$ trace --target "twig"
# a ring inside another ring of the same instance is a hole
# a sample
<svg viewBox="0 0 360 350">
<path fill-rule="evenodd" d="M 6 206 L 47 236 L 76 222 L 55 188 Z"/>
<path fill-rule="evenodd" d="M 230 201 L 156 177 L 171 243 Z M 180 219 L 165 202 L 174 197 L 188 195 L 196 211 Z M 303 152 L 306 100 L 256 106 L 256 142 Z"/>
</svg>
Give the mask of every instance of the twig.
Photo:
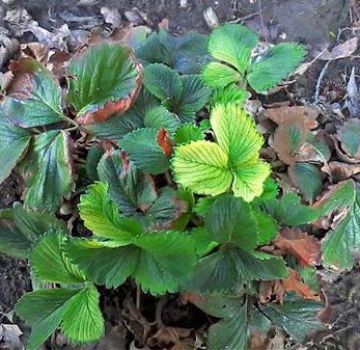
<svg viewBox="0 0 360 350">
<path fill-rule="evenodd" d="M 262 9 L 261 0 L 258 0 L 258 5 L 259 13 L 262 29 L 263 29 L 265 42 L 268 43 L 267 31 L 264 23 L 264 17 L 263 19 Z"/>
<path fill-rule="evenodd" d="M 136 308 L 139 312 L 140 311 L 141 305 L 141 290 L 139 286 L 137 286 L 136 289 Z"/>
<path fill-rule="evenodd" d="M 323 78 L 329 65 L 331 61 L 327 61 L 323 68 L 322 69 L 317 80 L 315 94 L 315 103 L 317 103 L 319 99 L 321 84 Z"/>
<path fill-rule="evenodd" d="M 240 17 L 230 21 L 227 22 L 229 23 L 238 23 L 242 21 L 247 20 L 253 17 L 260 15 L 260 11 L 256 11 L 256 12 L 251 13 L 242 17 Z"/>
</svg>

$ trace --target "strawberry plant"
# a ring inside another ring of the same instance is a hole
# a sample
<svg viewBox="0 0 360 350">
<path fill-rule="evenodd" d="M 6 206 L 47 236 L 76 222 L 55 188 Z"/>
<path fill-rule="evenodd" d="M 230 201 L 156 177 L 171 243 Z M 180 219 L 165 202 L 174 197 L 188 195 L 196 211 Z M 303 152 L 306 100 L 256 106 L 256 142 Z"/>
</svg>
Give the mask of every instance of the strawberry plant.
<svg viewBox="0 0 360 350">
<path fill-rule="evenodd" d="M 174 38 L 162 30 L 132 43 L 130 48 L 116 42 L 97 44 L 78 53 L 67 63 L 65 79 L 59 78 L 33 58 L 22 58 L 9 66 L 14 75 L 1 106 L 0 135 L 0 181 L 4 180 L 14 168 L 23 176 L 25 183 L 23 203 L 16 203 L 13 208 L 0 211 L 0 251 L 6 254 L 29 259 L 35 290 L 24 295 L 17 303 L 16 313 L 32 327 L 27 349 L 37 349 L 58 328 L 74 343 L 85 343 L 100 339 L 104 333 L 104 321 L 99 305 L 98 285 L 116 289 L 130 278 L 144 292 L 156 295 L 180 292 L 199 308 L 219 320 L 210 326 L 207 343 L 209 349 L 247 349 L 250 333 L 254 330 L 267 331 L 272 325 L 281 328 L 297 342 L 302 342 L 310 331 L 322 327 L 315 314 L 323 307 L 318 296 L 309 292 L 313 300 L 306 299 L 296 284 L 304 285 L 301 279 L 295 280 L 290 277 L 307 270 L 310 276 L 318 262 L 305 258 L 292 244 L 278 241 L 279 232 L 284 228 L 301 227 L 331 213 L 340 207 L 347 211 L 347 216 L 333 231 L 323 245 L 324 263 L 350 268 L 354 261 L 344 256 L 357 247 L 357 230 L 350 229 L 357 225 L 358 197 L 353 181 L 340 183 L 320 201 L 311 206 L 303 204 L 300 195 L 280 190 L 271 176 L 271 167 L 260 155 L 264 140 L 244 106 L 252 91 L 262 92 L 276 85 L 297 67 L 306 52 L 301 45 L 283 43 L 271 48 L 260 56 L 251 57 L 258 40 L 257 35 L 245 27 L 227 24 L 214 30 L 209 38 L 193 33 L 181 38 Z M 275 282 L 284 284 L 284 303 L 260 302 L 262 284 Z M 72 224 L 66 225 L 63 206 L 79 201 L 73 217 L 89 231 L 88 237 L 80 237 Z M 333 249 L 345 235 L 348 243 L 341 243 L 341 253 Z M 275 254 L 274 246 L 288 247 Z M 308 280 L 316 288 L 316 279 Z M 208 43 L 209 55 L 203 51 Z"/>
</svg>

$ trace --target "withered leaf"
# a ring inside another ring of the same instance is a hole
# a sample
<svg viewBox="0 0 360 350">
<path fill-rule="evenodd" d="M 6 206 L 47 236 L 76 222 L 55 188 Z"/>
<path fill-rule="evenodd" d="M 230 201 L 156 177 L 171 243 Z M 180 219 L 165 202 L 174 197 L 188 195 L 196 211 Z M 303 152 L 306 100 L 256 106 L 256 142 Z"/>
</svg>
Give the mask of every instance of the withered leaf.
<svg viewBox="0 0 360 350">
<path fill-rule="evenodd" d="M 282 281 L 284 288 L 286 292 L 294 292 L 306 299 L 315 300 L 320 300 L 319 296 L 316 292 L 312 291 L 310 287 L 303 282 L 300 274 L 296 271 L 290 268 L 288 268 L 288 277 Z"/>
</svg>

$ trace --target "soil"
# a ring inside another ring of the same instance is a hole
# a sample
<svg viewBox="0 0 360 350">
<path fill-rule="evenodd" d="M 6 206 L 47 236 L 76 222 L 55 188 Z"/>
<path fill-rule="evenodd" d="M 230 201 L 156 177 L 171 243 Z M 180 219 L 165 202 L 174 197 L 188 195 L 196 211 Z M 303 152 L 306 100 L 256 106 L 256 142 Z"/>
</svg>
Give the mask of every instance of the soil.
<svg viewBox="0 0 360 350">
<path fill-rule="evenodd" d="M 79 1 L 86 5 L 78 6 L 79 0 L 16 0 L 0 5 L 0 27 L 4 24 L 3 17 L 8 9 L 23 6 L 40 26 L 53 32 L 66 23 L 71 31 L 90 31 L 94 26 L 107 27 L 101 14 L 101 7 L 105 6 L 119 11 L 122 22 L 131 16 L 135 22 L 156 28 L 163 19 L 168 19 L 170 32 L 181 34 L 191 30 L 207 33 L 210 29 L 204 17 L 204 10 L 211 7 L 215 12 L 220 23 L 242 19 L 244 23 L 259 32 L 265 41 L 278 42 L 284 39 L 303 42 L 311 50 L 321 47 L 340 29 L 349 25 L 349 0 L 259 0 L 255 1 L 243 0 L 186 0 L 186 7 L 180 7 L 180 0 L 127 0 Z M 316 336 L 312 343 L 307 344 L 306 349 L 360 349 L 359 305 L 360 295 L 360 286 L 358 282 L 358 271 L 354 271 L 329 283 L 329 287 L 325 287 L 330 303 L 334 304 L 331 316 L 332 329 Z M 12 310 L 17 299 L 31 287 L 27 262 L 0 256 L 0 312 L 8 312 Z M 113 341 L 117 344 L 125 344 L 132 341 L 124 329 L 114 331 L 115 341 L 111 335 L 113 331 L 123 320 L 124 298 L 129 295 L 130 285 L 118 290 L 103 293 L 102 304 L 110 326 L 109 337 L 100 344 L 85 349 L 122 349 L 125 345 L 108 345 Z M 198 320 L 205 316 L 194 309 L 186 310 L 173 298 L 168 298 L 162 310 L 162 314 L 167 325 L 185 328 L 190 316 Z M 13 175 L 0 186 L 0 209 L 9 207 L 14 201 L 19 200 L 17 176 Z M 296 88 L 304 90 L 303 97 L 308 98 L 312 96 L 316 80 L 322 65 L 315 65 L 310 72 Z M 36 37 L 30 33 L 16 38 L 21 42 L 36 41 Z M 333 64 L 331 76 L 339 76 L 344 67 Z M 144 326 L 138 319 L 130 328 Z M 149 316 L 155 317 L 156 310 L 149 310 Z M 261 9 L 264 16 L 258 16 Z M 7 28 L 12 36 L 12 28 Z M 116 338 L 121 332 L 121 340 Z"/>
</svg>

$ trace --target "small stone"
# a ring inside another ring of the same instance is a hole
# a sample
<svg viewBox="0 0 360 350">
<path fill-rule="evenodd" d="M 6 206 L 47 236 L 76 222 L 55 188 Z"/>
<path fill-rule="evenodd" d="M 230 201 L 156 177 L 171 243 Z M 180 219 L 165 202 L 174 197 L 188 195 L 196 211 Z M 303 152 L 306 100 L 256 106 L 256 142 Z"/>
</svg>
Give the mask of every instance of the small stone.
<svg viewBox="0 0 360 350">
<path fill-rule="evenodd" d="M 219 26 L 220 23 L 218 17 L 216 13 L 212 7 L 208 7 L 203 11 L 203 15 L 206 22 L 209 28 L 211 28 L 211 29 L 216 27 Z"/>
</svg>

